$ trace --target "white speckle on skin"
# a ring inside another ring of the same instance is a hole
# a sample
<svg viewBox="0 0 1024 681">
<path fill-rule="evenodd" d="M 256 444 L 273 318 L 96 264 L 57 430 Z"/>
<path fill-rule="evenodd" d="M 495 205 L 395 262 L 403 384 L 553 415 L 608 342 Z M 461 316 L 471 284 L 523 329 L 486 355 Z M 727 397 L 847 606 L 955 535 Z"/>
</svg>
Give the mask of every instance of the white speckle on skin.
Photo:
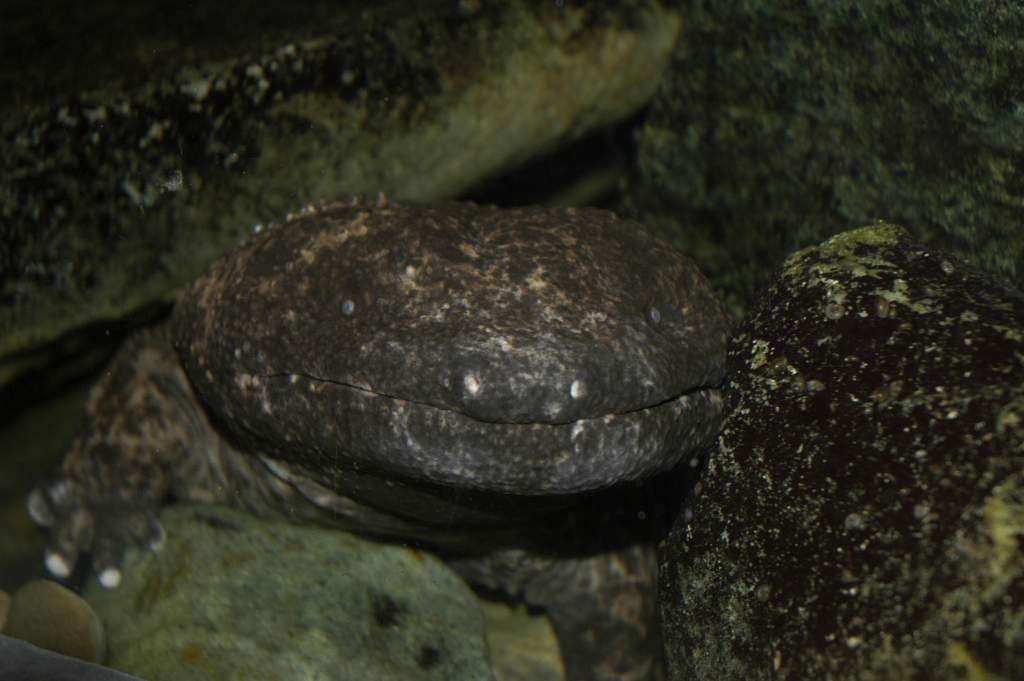
<svg viewBox="0 0 1024 681">
<path fill-rule="evenodd" d="M 464 376 L 463 383 L 466 389 L 471 395 L 476 395 L 479 391 L 481 387 L 479 380 L 473 373 L 469 373 Z"/>
<path fill-rule="evenodd" d="M 583 432 L 584 428 L 582 421 L 576 421 L 573 425 L 571 432 L 571 440 L 574 440 Z"/>
<path fill-rule="evenodd" d="M 578 379 L 573 381 L 570 387 L 570 396 L 574 399 L 578 399 L 582 397 L 585 393 L 584 384 Z"/>
<path fill-rule="evenodd" d="M 649 317 L 652 322 L 657 323 L 661 322 L 661 314 L 660 310 L 656 307 L 651 307 L 649 311 Z"/>
</svg>

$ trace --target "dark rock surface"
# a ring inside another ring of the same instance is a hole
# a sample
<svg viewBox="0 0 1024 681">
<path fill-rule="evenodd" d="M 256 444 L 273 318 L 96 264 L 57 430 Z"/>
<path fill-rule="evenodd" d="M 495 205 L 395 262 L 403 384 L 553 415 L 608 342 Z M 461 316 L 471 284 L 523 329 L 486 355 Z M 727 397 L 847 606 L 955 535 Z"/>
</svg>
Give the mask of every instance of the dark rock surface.
<svg viewBox="0 0 1024 681">
<path fill-rule="evenodd" d="M 599 488 L 666 470 L 688 452 L 709 442 L 717 427 L 728 317 L 694 262 L 608 211 L 540 208 L 500 209 L 463 203 L 421 205 L 358 201 L 321 206 L 253 239 L 197 281 L 176 309 L 176 346 L 202 400 L 256 450 L 278 451 L 329 481 L 342 477 L 329 466 L 359 467 L 455 487 L 523 494 L 562 494 Z"/>
<path fill-rule="evenodd" d="M 928 239 L 1013 284 L 1024 288 L 1024 240 L 1019 229 L 1024 213 L 1024 174 L 1020 173 L 1024 143 L 1024 81 L 1020 66 L 1024 61 L 1024 4 L 1011 0 L 969 4 L 939 0 L 898 0 L 853 4 L 816 0 L 750 0 L 724 3 L 679 2 L 684 22 L 668 71 L 639 135 L 639 181 L 630 204 L 645 221 L 681 238 L 735 311 L 745 310 L 787 255 L 836 233 L 881 219 L 910 226 Z"/>
<path fill-rule="evenodd" d="M 146 681 L 105 667 L 62 655 L 4 635 L 0 635 L 0 678 L 21 681 Z"/>
<path fill-rule="evenodd" d="M 699 491 L 663 547 L 661 597 L 672 679 L 1023 679 L 1024 670 L 1024 295 L 999 286 L 955 257 L 915 244 L 902 228 L 882 224 L 842 234 L 793 255 L 729 346 L 728 419 Z"/>
</svg>

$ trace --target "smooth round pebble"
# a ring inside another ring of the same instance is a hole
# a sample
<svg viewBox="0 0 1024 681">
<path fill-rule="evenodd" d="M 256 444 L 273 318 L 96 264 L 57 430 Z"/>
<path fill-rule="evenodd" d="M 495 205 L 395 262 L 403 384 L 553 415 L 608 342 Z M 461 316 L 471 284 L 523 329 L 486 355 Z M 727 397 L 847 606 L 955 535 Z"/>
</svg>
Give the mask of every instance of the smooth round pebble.
<svg viewBox="0 0 1024 681">
<path fill-rule="evenodd" d="M 16 591 L 10 601 L 4 633 L 10 636 L 58 653 L 91 662 L 102 663 L 106 647 L 104 631 L 101 622 L 91 607 L 77 594 L 55 582 L 47 580 L 35 580 L 25 584 Z"/>
</svg>

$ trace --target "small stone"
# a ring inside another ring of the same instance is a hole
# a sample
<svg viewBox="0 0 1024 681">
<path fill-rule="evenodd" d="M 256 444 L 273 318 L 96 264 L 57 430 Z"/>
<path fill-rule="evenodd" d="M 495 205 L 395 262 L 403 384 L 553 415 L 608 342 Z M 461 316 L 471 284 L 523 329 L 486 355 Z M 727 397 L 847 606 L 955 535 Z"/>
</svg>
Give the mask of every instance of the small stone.
<svg viewBox="0 0 1024 681">
<path fill-rule="evenodd" d="M 103 627 L 95 612 L 83 599 L 69 589 L 49 580 L 34 580 L 24 585 L 16 591 L 10 601 L 4 633 L 42 648 L 90 662 L 101 663 L 105 655 L 106 645 Z"/>
</svg>

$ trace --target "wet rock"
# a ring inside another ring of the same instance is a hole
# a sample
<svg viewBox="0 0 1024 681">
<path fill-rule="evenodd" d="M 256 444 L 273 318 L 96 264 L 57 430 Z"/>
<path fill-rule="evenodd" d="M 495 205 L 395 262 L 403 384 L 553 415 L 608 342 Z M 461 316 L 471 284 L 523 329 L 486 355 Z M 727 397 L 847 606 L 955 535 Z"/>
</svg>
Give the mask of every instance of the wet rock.
<svg viewBox="0 0 1024 681">
<path fill-rule="evenodd" d="M 61 654 L 92 662 L 102 662 L 105 655 L 106 646 L 103 626 L 93 609 L 78 595 L 67 588 L 50 580 L 35 580 L 20 587 L 11 598 L 6 624 L 2 627 L 4 634 Z"/>
<path fill-rule="evenodd" d="M 382 191 L 402 198 L 423 199 L 454 196 L 486 178 L 627 117 L 649 99 L 678 32 L 679 16 L 655 3 L 621 2 L 590 7 L 524 3 L 438 3 L 434 9 L 396 11 L 394 3 L 354 15 L 344 10 L 288 33 L 275 18 L 250 23 L 252 34 L 218 42 L 183 28 L 166 60 L 177 69 L 139 64 L 128 78 L 119 70 L 100 86 L 88 78 L 63 78 L 61 82 L 89 90 L 30 96 L 31 105 L 4 116 L 0 132 L 0 216 L 0 357 L 44 343 L 89 323 L 122 316 L 145 305 L 172 300 L 177 288 L 196 277 L 215 256 L 238 243 L 250 228 L 309 201 Z"/>
<path fill-rule="evenodd" d="M 1015 1 L 997 0 L 981 7 L 944 0 L 902 0 L 854 5 L 814 0 L 802 2 L 685 3 L 683 27 L 669 66 L 638 136 L 638 183 L 631 192 L 631 205 L 651 227 L 658 223 L 686 244 L 734 310 L 746 310 L 790 252 L 879 218 L 920 228 L 920 234 L 1020 288 L 1024 285 L 1024 243 L 1020 230 L 1024 175 L 1016 171 L 1024 145 L 1024 87 L 1016 69 L 1024 58 L 1024 6 Z"/>
<path fill-rule="evenodd" d="M 213 507 L 176 506 L 167 509 L 160 517 L 168 531 L 167 544 L 159 555 L 130 553 L 120 588 L 108 591 L 94 585 L 85 594 L 107 624 L 111 666 L 145 678 L 203 679 L 288 678 L 357 679 L 492 679 L 486 648 L 483 617 L 471 591 L 437 559 L 417 551 L 360 540 L 339 531 L 257 519 L 237 511 Z"/>
<path fill-rule="evenodd" d="M 1024 659 L 1024 295 L 998 285 L 954 257 L 913 242 L 902 228 L 881 224 L 843 234 L 793 255 L 729 346 L 729 415 L 698 495 L 679 520 L 662 552 L 662 613 L 673 679 L 1022 679 Z"/>
<path fill-rule="evenodd" d="M 482 601 L 481 605 L 487 621 L 487 638 L 495 673 L 496 681 L 564 681 L 565 673 L 556 638 L 550 622 L 543 614 L 530 612 L 524 605 L 516 606 L 494 601 Z"/>
</svg>

